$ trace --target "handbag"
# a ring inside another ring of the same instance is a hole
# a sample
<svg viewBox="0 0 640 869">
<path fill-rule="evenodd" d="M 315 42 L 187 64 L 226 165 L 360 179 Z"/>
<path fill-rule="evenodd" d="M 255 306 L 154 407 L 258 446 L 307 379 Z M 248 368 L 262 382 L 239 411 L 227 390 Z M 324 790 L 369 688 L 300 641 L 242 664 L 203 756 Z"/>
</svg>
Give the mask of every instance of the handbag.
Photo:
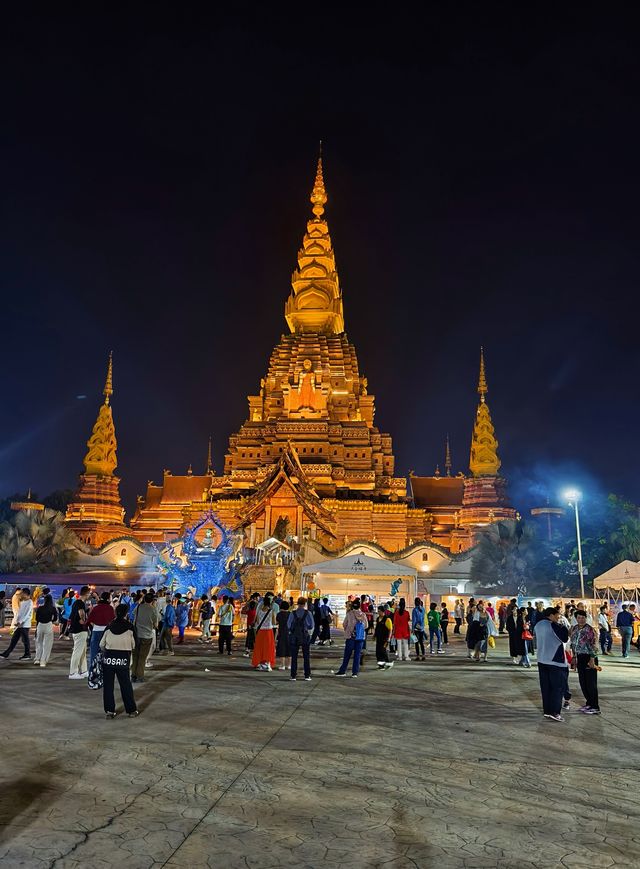
<svg viewBox="0 0 640 869">
<path fill-rule="evenodd" d="M 493 635 L 489 635 L 488 640 L 489 647 L 494 648 L 495 648 L 496 642 L 495 644 L 495 639 Z"/>
<path fill-rule="evenodd" d="M 533 636 L 530 631 L 525 629 L 522 633 L 521 639 L 524 640 L 533 640 Z"/>
<path fill-rule="evenodd" d="M 410 643 L 415 644 L 419 643 L 418 642 L 418 639 L 415 633 L 413 632 L 412 632 L 409 639 Z"/>
</svg>

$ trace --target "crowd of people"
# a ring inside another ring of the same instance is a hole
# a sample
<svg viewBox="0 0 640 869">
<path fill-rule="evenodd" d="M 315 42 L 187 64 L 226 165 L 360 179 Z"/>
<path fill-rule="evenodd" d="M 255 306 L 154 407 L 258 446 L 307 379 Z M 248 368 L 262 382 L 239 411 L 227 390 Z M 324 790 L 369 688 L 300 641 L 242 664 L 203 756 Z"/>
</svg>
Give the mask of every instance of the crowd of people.
<svg viewBox="0 0 640 869">
<path fill-rule="evenodd" d="M 232 655 L 234 638 L 242 621 L 245 633 L 243 653 L 256 671 L 270 672 L 277 667 L 296 682 L 300 657 L 305 681 L 311 681 L 311 648 L 333 644 L 331 629 L 337 620 L 328 598 L 288 598 L 272 593 L 253 593 L 246 602 L 235 601 L 227 595 L 185 595 L 165 589 L 97 593 L 85 585 L 77 592 L 69 588 L 54 602 L 50 588 L 43 588 L 35 602 L 30 588 L 17 588 L 10 602 L 13 615 L 10 643 L 0 656 L 7 659 L 21 642 L 23 653 L 20 659 L 46 668 L 50 659 L 57 627 L 58 638 L 72 643 L 68 679 L 87 680 L 90 687 L 103 689 L 105 715 L 115 717 L 114 685 L 117 678 L 127 715 L 137 716 L 133 685 L 144 682 L 154 654 L 174 656 L 174 645 L 184 644 L 186 629 L 198 629 L 200 644 L 218 644 L 218 655 Z M 494 609 L 492 602 L 472 599 L 455 601 L 453 608 L 454 634 L 464 636 L 467 658 L 476 663 L 486 662 L 498 636 L 507 633 L 511 662 L 528 669 L 536 658 L 545 718 L 562 722 L 562 712 L 571 708 L 568 677 L 569 669 L 576 670 L 585 702 L 578 711 L 592 715 L 600 714 L 597 684 L 598 654 L 612 655 L 613 627 L 607 604 L 601 606 L 596 617 L 582 604 L 571 601 L 564 606 L 546 607 L 540 601 L 519 607 L 515 598 Z M 425 661 L 427 642 L 430 655 L 446 655 L 450 614 L 446 603 L 431 602 L 427 610 L 419 597 L 410 611 L 404 598 L 389 600 L 375 607 L 371 597 L 364 595 L 347 599 L 342 627 L 345 641 L 343 657 L 335 676 L 357 678 L 368 654 L 367 641 L 374 648 L 377 670 L 389 670 L 395 662 Z M 635 604 L 623 604 L 616 618 L 623 659 L 628 657 L 637 616 Z M 31 653 L 30 631 L 35 621 L 35 659 Z M 4 620 L 5 593 L 0 591 L 0 611 Z"/>
</svg>

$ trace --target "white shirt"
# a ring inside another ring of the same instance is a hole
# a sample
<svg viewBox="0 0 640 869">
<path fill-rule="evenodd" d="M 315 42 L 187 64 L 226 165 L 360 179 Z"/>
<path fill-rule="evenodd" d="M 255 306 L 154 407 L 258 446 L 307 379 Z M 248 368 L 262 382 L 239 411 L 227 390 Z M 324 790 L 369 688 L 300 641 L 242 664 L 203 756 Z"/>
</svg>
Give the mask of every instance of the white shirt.
<svg viewBox="0 0 640 869">
<path fill-rule="evenodd" d="M 16 627 L 27 628 L 28 630 L 31 626 L 33 611 L 33 601 L 29 599 L 21 601 L 15 619 L 15 623 Z"/>
<path fill-rule="evenodd" d="M 609 624 L 606 615 L 603 613 L 599 613 L 598 618 L 598 625 L 608 631 L 609 629 Z"/>
</svg>

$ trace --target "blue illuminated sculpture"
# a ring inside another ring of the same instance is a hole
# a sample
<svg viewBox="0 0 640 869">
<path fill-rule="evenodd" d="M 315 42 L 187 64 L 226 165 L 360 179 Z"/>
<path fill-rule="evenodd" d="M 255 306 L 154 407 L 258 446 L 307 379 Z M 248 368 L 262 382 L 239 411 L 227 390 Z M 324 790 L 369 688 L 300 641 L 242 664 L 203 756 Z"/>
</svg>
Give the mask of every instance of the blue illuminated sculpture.
<svg viewBox="0 0 640 869">
<path fill-rule="evenodd" d="M 166 550 L 159 554 L 158 567 L 170 582 L 174 589 L 185 591 L 191 587 L 197 596 L 210 593 L 212 588 L 217 589 L 218 595 L 226 594 L 235 599 L 243 595 L 243 586 L 239 571 L 239 554 L 243 539 L 241 534 L 232 534 L 220 522 L 210 509 L 197 523 L 187 529 L 182 540 L 168 545 Z M 197 542 L 196 535 L 207 524 L 214 526 L 220 534 L 220 542 L 214 547 L 213 529 L 208 527 L 201 542 Z M 176 552 L 181 544 L 181 553 Z"/>
</svg>

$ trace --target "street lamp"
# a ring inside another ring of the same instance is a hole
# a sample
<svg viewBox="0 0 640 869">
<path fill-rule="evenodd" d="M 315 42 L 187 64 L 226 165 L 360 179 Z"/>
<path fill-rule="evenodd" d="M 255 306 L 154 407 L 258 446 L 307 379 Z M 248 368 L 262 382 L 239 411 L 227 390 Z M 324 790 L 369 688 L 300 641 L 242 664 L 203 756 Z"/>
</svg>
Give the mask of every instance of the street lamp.
<svg viewBox="0 0 640 869">
<path fill-rule="evenodd" d="M 570 490 L 564 493 L 569 506 L 573 507 L 575 511 L 576 532 L 577 540 L 578 564 L 581 592 L 581 597 L 585 598 L 584 579 L 580 527 L 578 502 L 581 496 L 579 491 L 575 490 Z"/>
</svg>

